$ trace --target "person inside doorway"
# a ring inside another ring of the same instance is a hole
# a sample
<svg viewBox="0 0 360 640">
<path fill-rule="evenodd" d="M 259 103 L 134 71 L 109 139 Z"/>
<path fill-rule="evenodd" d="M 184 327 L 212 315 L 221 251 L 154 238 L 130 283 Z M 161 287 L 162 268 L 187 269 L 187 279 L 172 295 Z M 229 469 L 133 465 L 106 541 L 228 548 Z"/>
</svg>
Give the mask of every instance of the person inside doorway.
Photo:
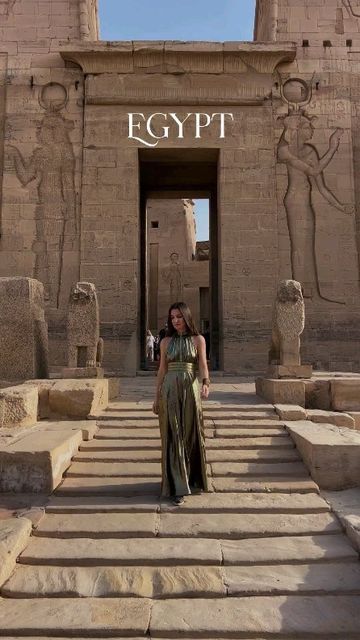
<svg viewBox="0 0 360 640">
<path fill-rule="evenodd" d="M 175 506 L 184 503 L 184 496 L 196 492 L 208 490 L 204 436 L 204 430 L 201 400 L 208 398 L 210 382 L 206 358 L 206 347 L 205 340 L 195 327 L 189 307 L 183 301 L 172 304 L 168 314 L 168 327 L 167 336 L 161 341 L 160 352 L 160 364 L 158 373 L 156 395 L 153 407 L 154 414 L 159 415 L 162 449 L 162 496 L 171 497 Z M 200 389 L 196 374 L 196 366 L 198 366 L 202 383 Z"/>
<path fill-rule="evenodd" d="M 147 330 L 146 341 L 146 359 L 152 362 L 154 361 L 154 345 L 155 341 L 154 337 L 149 329 Z"/>
</svg>

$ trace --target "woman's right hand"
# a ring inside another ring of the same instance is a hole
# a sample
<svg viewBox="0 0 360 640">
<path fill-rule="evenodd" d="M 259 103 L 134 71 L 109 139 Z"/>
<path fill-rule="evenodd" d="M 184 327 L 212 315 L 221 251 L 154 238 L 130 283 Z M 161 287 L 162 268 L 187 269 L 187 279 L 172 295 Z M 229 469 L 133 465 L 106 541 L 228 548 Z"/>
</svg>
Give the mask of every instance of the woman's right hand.
<svg viewBox="0 0 360 640">
<path fill-rule="evenodd" d="M 154 414 L 157 415 L 159 414 L 159 401 L 156 399 L 153 404 L 153 405 L 152 409 Z"/>
</svg>

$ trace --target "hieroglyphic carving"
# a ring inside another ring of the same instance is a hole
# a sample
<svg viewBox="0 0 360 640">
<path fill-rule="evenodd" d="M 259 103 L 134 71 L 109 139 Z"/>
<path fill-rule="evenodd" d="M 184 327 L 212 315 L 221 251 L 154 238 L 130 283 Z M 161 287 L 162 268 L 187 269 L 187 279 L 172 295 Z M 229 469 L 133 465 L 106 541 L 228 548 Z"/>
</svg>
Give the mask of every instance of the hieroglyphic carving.
<svg viewBox="0 0 360 640">
<path fill-rule="evenodd" d="M 287 366 L 296 366 L 301 364 L 300 355 L 300 336 L 304 330 L 305 324 L 305 307 L 300 283 L 294 280 L 285 280 L 280 282 L 274 307 L 272 331 L 272 340 L 269 355 L 269 364 L 275 364 Z"/>
<path fill-rule="evenodd" d="M 63 86 L 56 83 L 50 83 L 42 88 L 39 101 L 46 113 L 38 129 L 38 139 L 40 146 L 36 148 L 29 160 L 25 160 L 18 148 L 8 145 L 6 154 L 13 163 L 17 176 L 23 186 L 37 180 L 38 200 L 36 223 L 36 238 L 33 244 L 35 259 L 34 277 L 44 283 L 45 295 L 51 306 L 59 307 L 59 300 L 62 277 L 64 244 L 66 239 L 76 238 L 78 233 L 75 186 L 74 182 L 75 162 L 73 147 L 69 137 L 69 131 L 73 129 L 74 123 L 64 118 L 60 111 L 67 103 L 67 91 Z"/>
<path fill-rule="evenodd" d="M 1 0 L 0 3 L 0 7 L 3 6 L 3 10 L 1 13 L 7 17 L 13 13 L 14 6 L 17 1 L 18 0 Z"/>
<path fill-rule="evenodd" d="M 172 252 L 170 255 L 170 264 L 169 268 L 165 269 L 163 273 L 163 278 L 169 286 L 169 294 L 170 304 L 182 300 L 183 286 L 183 282 L 181 270 L 179 264 L 179 254 L 176 252 Z"/>
<path fill-rule="evenodd" d="M 354 0 L 342 0 L 342 3 L 346 9 L 349 15 L 358 18 L 360 17 L 360 7 L 358 4 L 357 6 L 357 10 L 355 10 L 355 5 Z"/>
<path fill-rule="evenodd" d="M 99 36 L 98 25 L 98 0 L 81 0 L 80 5 L 80 38 L 83 40 L 97 40 Z"/>
<path fill-rule="evenodd" d="M 341 301 L 330 299 L 322 294 L 319 280 L 316 250 L 316 211 L 312 196 L 316 188 L 328 203 L 340 211 L 347 213 L 353 213 L 353 207 L 342 204 L 326 185 L 323 170 L 328 166 L 338 149 L 343 132 L 342 128 L 337 128 L 330 136 L 328 150 L 321 158 L 316 148 L 311 142 L 314 131 L 314 122 L 317 118 L 308 116 L 304 109 L 293 106 L 289 103 L 289 114 L 278 119 L 284 124 L 284 129 L 278 144 L 277 154 L 279 162 L 286 164 L 288 176 L 288 185 L 284 201 L 287 219 L 290 241 L 292 278 L 302 283 L 305 298 L 312 298 L 318 296 L 323 299 L 333 302 L 341 303 Z"/>
<path fill-rule="evenodd" d="M 7 54 L 0 54 L 0 236 L 1 238 L 2 226 L 2 194 L 3 172 L 4 146 L 5 112 L 5 102 L 6 82 L 7 60 Z"/>
</svg>

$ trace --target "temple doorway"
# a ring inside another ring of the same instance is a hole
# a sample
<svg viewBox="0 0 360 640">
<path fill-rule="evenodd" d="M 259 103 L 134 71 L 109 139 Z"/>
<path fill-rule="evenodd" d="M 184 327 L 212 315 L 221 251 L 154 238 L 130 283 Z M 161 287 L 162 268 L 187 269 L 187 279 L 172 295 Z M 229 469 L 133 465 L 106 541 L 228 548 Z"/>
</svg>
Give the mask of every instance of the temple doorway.
<svg viewBox="0 0 360 640">
<path fill-rule="evenodd" d="M 141 369 L 157 368 L 146 345 L 146 335 L 161 336 L 165 328 L 168 308 L 173 302 L 184 301 L 191 308 L 195 321 L 207 344 L 207 354 L 211 369 L 218 369 L 220 364 L 219 347 L 218 225 L 217 204 L 217 168 L 218 150 L 144 150 L 139 151 L 141 203 L 141 260 L 140 339 L 141 351 L 139 360 Z"/>
</svg>

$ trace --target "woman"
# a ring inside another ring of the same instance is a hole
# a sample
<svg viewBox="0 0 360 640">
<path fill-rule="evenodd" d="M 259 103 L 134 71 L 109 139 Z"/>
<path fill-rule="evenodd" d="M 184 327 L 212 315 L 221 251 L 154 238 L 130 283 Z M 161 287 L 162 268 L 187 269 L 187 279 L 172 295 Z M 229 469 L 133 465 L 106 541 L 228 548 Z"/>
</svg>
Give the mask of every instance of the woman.
<svg viewBox="0 0 360 640">
<path fill-rule="evenodd" d="M 207 490 L 206 461 L 200 391 L 196 375 L 196 364 L 198 364 L 202 381 L 201 390 L 201 398 L 208 399 L 210 383 L 206 358 L 206 347 L 204 338 L 199 334 L 194 324 L 189 307 L 184 302 L 177 302 L 169 308 L 167 337 L 160 342 L 160 363 L 157 380 L 156 398 L 152 409 L 159 417 L 162 446 L 162 496 L 172 496 L 175 506 L 184 503 L 184 495 L 189 495 L 195 490 Z"/>
</svg>

